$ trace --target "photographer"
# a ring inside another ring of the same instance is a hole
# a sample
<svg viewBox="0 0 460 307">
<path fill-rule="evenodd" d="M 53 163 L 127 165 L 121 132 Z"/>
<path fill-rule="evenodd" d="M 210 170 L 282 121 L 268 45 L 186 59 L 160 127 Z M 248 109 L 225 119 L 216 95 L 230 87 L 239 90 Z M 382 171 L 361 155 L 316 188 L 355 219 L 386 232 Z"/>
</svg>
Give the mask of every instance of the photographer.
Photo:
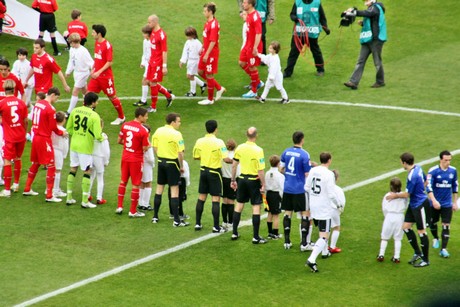
<svg viewBox="0 0 460 307">
<path fill-rule="evenodd" d="M 284 78 L 289 78 L 293 73 L 294 67 L 300 53 L 299 47 L 297 46 L 296 39 L 298 39 L 302 45 L 307 45 L 313 56 L 317 72 L 316 71 L 316 76 L 324 76 L 324 62 L 321 50 L 318 41 L 319 35 L 323 28 L 325 32 L 328 36 L 331 32 L 327 26 L 327 20 L 320 0 L 295 0 L 290 14 L 290 18 L 296 25 L 291 41 L 291 49 L 288 57 L 287 64 L 283 74 Z"/>
<path fill-rule="evenodd" d="M 384 42 L 387 40 L 385 13 L 385 9 L 383 4 L 374 0 L 368 0 L 364 2 L 368 10 L 358 10 L 351 8 L 344 12 L 346 16 L 351 17 L 359 16 L 363 17 L 363 21 L 358 23 L 363 26 L 360 35 L 361 50 L 355 69 L 348 82 L 344 83 L 345 86 L 355 90 L 357 89 L 364 70 L 365 64 L 370 54 L 372 54 L 376 71 L 376 81 L 372 86 L 372 88 L 379 88 L 385 86 L 384 77 L 384 71 L 381 56 Z"/>
</svg>

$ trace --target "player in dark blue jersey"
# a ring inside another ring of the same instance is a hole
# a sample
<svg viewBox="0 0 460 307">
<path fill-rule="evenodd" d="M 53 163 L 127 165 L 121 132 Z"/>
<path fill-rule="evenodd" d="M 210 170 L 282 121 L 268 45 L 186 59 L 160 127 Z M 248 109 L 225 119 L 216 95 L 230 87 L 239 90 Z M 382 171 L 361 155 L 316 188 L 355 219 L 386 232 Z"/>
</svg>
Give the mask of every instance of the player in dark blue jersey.
<svg viewBox="0 0 460 307">
<path fill-rule="evenodd" d="M 427 177 L 427 185 L 426 189 L 431 203 L 431 220 L 430 227 L 433 237 L 433 248 L 439 248 L 439 241 L 437 224 L 441 216 L 442 226 L 442 248 L 440 252 L 440 257 L 448 258 L 450 255 L 447 249 L 447 245 L 450 235 L 450 226 L 453 210 L 458 210 L 457 203 L 458 188 L 457 175 L 457 171 L 455 167 L 450 166 L 452 156 L 450 152 L 446 150 L 440 153 L 440 164 L 433 167 L 429 170 Z"/>
<path fill-rule="evenodd" d="M 387 196 L 387 200 L 398 198 L 410 198 L 409 206 L 406 212 L 403 227 L 403 229 L 414 251 L 414 256 L 408 263 L 415 266 L 413 267 L 424 267 L 429 265 L 429 242 L 426 230 L 426 222 L 429 221 L 429 202 L 426 194 L 425 193 L 425 185 L 426 177 L 420 166 L 414 164 L 414 157 L 411 153 L 405 152 L 400 157 L 401 163 L 403 167 L 408 173 L 406 185 L 406 191 L 401 193 L 393 193 Z M 414 223 L 416 224 L 421 243 L 421 250 L 420 250 L 415 233 L 412 229 Z"/>
<path fill-rule="evenodd" d="M 304 187 L 306 178 L 311 168 L 310 157 L 309 153 L 302 148 L 304 141 L 304 134 L 300 131 L 295 131 L 292 137 L 294 146 L 286 149 L 281 156 L 280 170 L 285 176 L 285 180 L 283 192 L 282 208 L 285 212 L 283 222 L 285 241 L 284 248 L 289 250 L 292 246 L 290 239 L 291 222 L 292 212 L 301 212 L 302 217 L 301 224 L 302 241 L 301 246 L 302 251 L 307 250 L 308 245 L 306 240 L 309 228 L 308 211 Z"/>
</svg>

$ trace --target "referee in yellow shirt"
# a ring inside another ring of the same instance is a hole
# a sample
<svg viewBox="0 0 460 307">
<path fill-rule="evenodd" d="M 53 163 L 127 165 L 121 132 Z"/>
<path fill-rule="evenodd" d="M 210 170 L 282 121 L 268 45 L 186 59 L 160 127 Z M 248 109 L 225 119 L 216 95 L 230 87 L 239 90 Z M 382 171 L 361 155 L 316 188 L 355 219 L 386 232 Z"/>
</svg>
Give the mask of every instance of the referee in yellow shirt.
<svg viewBox="0 0 460 307">
<path fill-rule="evenodd" d="M 237 203 L 234 211 L 233 220 L 233 233 L 230 239 L 235 240 L 239 239 L 238 227 L 241 217 L 241 213 L 244 207 L 244 203 L 250 201 L 253 209 L 252 221 L 253 227 L 253 235 L 252 244 L 263 244 L 267 242 L 265 239 L 259 236 L 260 220 L 260 213 L 262 201 L 261 193 L 264 193 L 265 185 L 265 177 L 264 172 L 265 166 L 264 153 L 262 148 L 258 146 L 255 142 L 257 138 L 257 129 L 251 126 L 247 131 L 247 142 L 238 146 L 235 151 L 232 169 L 232 180 L 231 185 L 233 189 L 237 190 Z M 241 173 L 237 184 L 236 179 L 237 165 L 240 164 L 240 169 Z"/>
<path fill-rule="evenodd" d="M 195 230 L 200 231 L 202 228 L 201 219 L 207 195 L 210 194 L 212 198 L 212 212 L 214 224 L 212 231 L 214 233 L 226 232 L 224 228 L 219 226 L 220 212 L 220 198 L 222 194 L 222 173 L 221 169 L 223 160 L 228 163 L 233 162 L 228 157 L 227 149 L 224 141 L 216 137 L 218 125 L 217 121 L 213 120 L 208 120 L 205 124 L 207 134 L 203 137 L 197 140 L 193 150 L 193 158 L 200 161 L 200 175 L 198 191 L 199 195 L 196 206 L 196 221 Z"/>
<path fill-rule="evenodd" d="M 166 116 L 166 125 L 157 129 L 152 137 L 152 144 L 158 163 L 157 187 L 154 199 L 154 215 L 152 219 L 152 223 L 159 223 L 158 213 L 161 203 L 164 187 L 167 183 L 171 190 L 171 205 L 174 218 L 173 227 L 184 227 L 190 225 L 179 218 L 179 185 L 181 173 L 185 170 L 183 169 L 184 151 L 184 141 L 182 135 L 178 130 L 181 124 L 181 118 L 179 114 L 175 113 L 171 113 Z"/>
</svg>

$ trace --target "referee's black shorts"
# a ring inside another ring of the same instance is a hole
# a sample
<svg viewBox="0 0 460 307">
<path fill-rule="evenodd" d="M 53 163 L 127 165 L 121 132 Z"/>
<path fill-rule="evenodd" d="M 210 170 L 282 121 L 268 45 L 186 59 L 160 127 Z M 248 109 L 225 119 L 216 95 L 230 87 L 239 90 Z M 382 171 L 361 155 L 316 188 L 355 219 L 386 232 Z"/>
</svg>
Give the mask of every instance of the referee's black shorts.
<svg viewBox="0 0 460 307">
<path fill-rule="evenodd" d="M 245 203 L 250 201 L 252 205 L 262 205 L 262 197 L 260 191 L 261 185 L 260 181 L 257 176 L 240 175 L 238 180 L 237 197 L 237 202 L 241 203 Z"/>
<path fill-rule="evenodd" d="M 200 175 L 199 186 L 198 190 L 199 194 L 209 194 L 212 196 L 222 196 L 222 175 L 220 169 L 215 169 L 204 167 L 200 167 Z"/>
<path fill-rule="evenodd" d="M 179 185 L 181 172 L 180 171 L 179 163 L 178 159 L 167 159 L 158 157 L 158 167 L 157 184 L 164 185 L 175 186 Z"/>
</svg>

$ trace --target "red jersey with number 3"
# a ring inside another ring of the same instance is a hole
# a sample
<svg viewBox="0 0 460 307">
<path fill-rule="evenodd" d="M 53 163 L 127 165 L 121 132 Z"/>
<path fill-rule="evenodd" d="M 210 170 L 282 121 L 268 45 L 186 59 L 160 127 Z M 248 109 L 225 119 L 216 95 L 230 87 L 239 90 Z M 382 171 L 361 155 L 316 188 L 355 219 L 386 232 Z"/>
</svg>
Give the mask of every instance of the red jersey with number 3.
<svg viewBox="0 0 460 307">
<path fill-rule="evenodd" d="M 162 63 L 163 61 L 163 52 L 167 52 L 167 37 L 165 32 L 160 27 L 160 29 L 156 31 L 152 31 L 150 38 L 151 50 L 150 63 Z"/>
<path fill-rule="evenodd" d="M 55 59 L 47 53 L 42 54 L 44 55 L 38 56 L 37 54 L 33 54 L 31 58 L 30 65 L 33 69 L 35 81 L 35 88 L 36 92 L 42 92 L 47 93 L 50 88 L 53 87 L 53 73 L 57 73 L 61 70 L 60 66 L 56 63 Z"/>
<path fill-rule="evenodd" d="M 210 54 L 210 57 L 214 56 L 218 56 L 219 52 L 219 44 L 220 26 L 216 18 L 214 18 L 211 20 L 206 22 L 204 26 L 203 35 L 203 53 L 206 52 L 211 42 L 215 42 L 214 48 L 212 50 Z"/>
<path fill-rule="evenodd" d="M 11 73 L 9 73 L 7 77 L 3 77 L 0 73 L 0 102 L 6 95 L 3 85 L 6 80 L 10 79 L 14 81 L 16 85 L 14 92 L 14 96 L 18 97 L 18 94 L 21 93 L 21 95 L 24 95 L 24 88 L 21 81 L 15 75 Z"/>
<path fill-rule="evenodd" d="M 123 124 L 120 130 L 119 136 L 123 141 L 123 147 L 122 160 L 126 162 L 143 162 L 144 151 L 143 149 L 145 146 L 149 146 L 149 131 L 140 123 L 136 121 L 131 121 Z"/>
<path fill-rule="evenodd" d="M 100 69 L 108 62 L 113 62 L 113 50 L 111 44 L 106 40 L 102 41 L 104 42 L 97 42 L 97 40 L 95 44 L 94 55 L 94 71 L 98 71 Z M 110 67 L 100 74 L 101 77 L 108 78 L 113 78 L 113 75 L 112 68 Z"/>
<path fill-rule="evenodd" d="M 32 124 L 32 128 L 35 135 L 39 135 L 43 137 L 47 137 L 51 138 L 51 133 L 54 132 L 58 135 L 63 135 L 63 131 L 58 128 L 56 120 L 56 111 L 54 107 L 46 100 L 39 100 L 35 105 L 33 109 Z"/>
<path fill-rule="evenodd" d="M 4 141 L 14 143 L 25 141 L 26 137 L 26 127 L 28 111 L 25 102 L 18 98 L 14 96 L 8 96 L 3 99 L 0 103 L 0 112 L 2 119 L 2 124 L 4 132 Z"/>
<path fill-rule="evenodd" d="M 247 15 L 246 24 L 247 22 L 247 38 L 246 43 L 244 47 L 244 49 L 248 48 L 253 49 L 255 41 L 255 38 L 257 34 L 262 34 L 262 22 L 259 14 L 257 10 L 254 10 L 253 12 Z M 259 48 L 262 48 L 262 41 L 260 41 L 258 48 L 259 51 L 262 51 L 262 49 L 259 50 Z"/>
</svg>

